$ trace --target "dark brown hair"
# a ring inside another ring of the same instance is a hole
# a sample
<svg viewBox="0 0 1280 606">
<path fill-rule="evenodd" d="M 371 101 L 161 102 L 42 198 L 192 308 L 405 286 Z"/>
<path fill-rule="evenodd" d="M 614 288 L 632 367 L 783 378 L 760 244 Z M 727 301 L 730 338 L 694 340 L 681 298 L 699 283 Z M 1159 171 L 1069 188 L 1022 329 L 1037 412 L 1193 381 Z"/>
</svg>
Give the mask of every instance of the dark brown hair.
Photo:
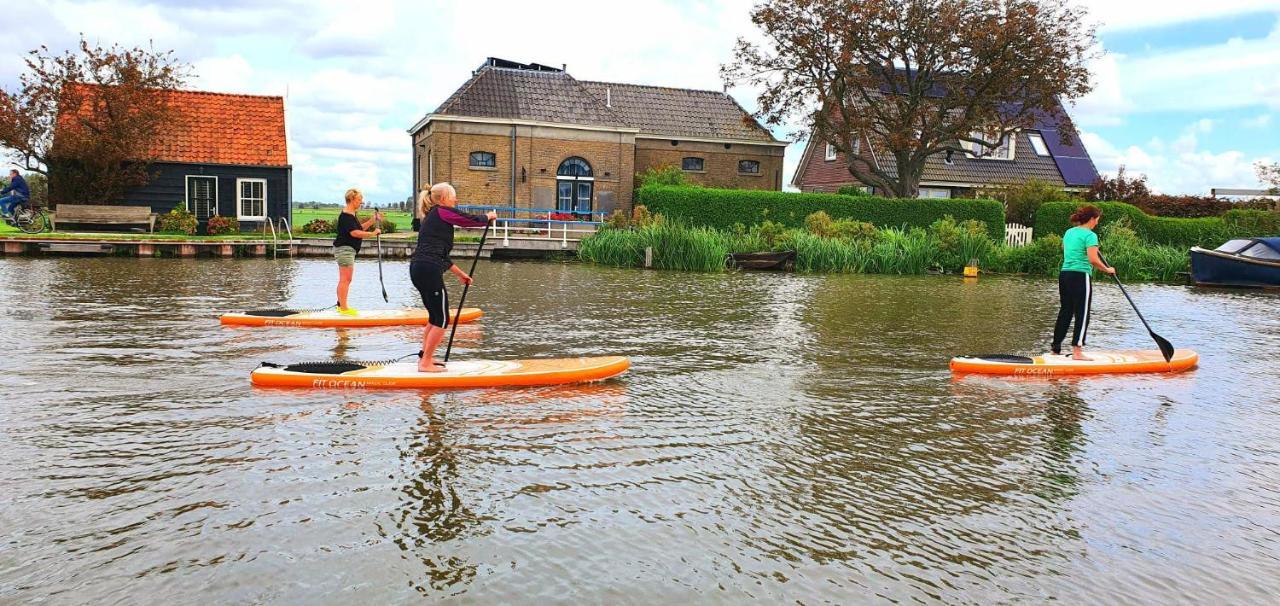
<svg viewBox="0 0 1280 606">
<path fill-rule="evenodd" d="M 1071 215 L 1070 219 L 1073 224 L 1078 226 L 1088 222 L 1096 217 L 1100 217 L 1102 213 L 1098 207 L 1092 205 L 1088 205 L 1078 209 L 1076 212 Z"/>
</svg>

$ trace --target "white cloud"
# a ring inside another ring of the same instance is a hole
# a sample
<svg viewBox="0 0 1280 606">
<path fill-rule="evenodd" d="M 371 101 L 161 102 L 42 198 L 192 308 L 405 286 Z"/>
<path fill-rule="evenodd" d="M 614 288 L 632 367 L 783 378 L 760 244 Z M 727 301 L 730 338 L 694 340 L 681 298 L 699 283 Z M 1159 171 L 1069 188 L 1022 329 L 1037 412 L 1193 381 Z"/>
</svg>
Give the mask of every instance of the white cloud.
<svg viewBox="0 0 1280 606">
<path fill-rule="evenodd" d="M 1135 145 L 1119 148 L 1095 133 L 1083 132 L 1081 136 L 1099 170 L 1105 173 L 1113 173 L 1122 165 L 1129 174 L 1147 174 L 1149 187 L 1155 192 L 1173 194 L 1208 194 L 1212 187 L 1249 187 L 1256 182 L 1253 167 L 1254 162 L 1265 159 L 1260 157 L 1251 158 L 1243 152 L 1236 150 L 1217 152 L 1199 149 L 1198 135 L 1210 133 L 1215 126 L 1212 120 L 1199 120 L 1188 125 L 1172 144 L 1166 144 L 1159 138 L 1154 138 L 1144 146 Z"/>
<path fill-rule="evenodd" d="M 1270 126 L 1272 118 L 1270 114 L 1265 113 L 1254 117 L 1245 119 L 1241 121 L 1241 126 L 1247 129 L 1264 129 Z"/>
<path fill-rule="evenodd" d="M 1078 3 L 1089 10 L 1090 16 L 1101 23 L 1104 30 L 1112 31 L 1141 29 L 1212 18 L 1225 17 L 1241 14 L 1280 10 L 1280 0 L 1216 0 L 1210 2 L 1154 0 L 1082 0 Z"/>
</svg>

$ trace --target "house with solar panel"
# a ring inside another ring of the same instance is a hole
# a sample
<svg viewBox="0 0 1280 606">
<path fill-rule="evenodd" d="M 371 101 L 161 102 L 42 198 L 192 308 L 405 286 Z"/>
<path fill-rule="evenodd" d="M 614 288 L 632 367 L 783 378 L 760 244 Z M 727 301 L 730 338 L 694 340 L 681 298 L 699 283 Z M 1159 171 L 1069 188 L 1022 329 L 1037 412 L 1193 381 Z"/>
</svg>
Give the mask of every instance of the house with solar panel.
<svg viewBox="0 0 1280 606">
<path fill-rule="evenodd" d="M 742 189 L 782 190 L 783 153 L 788 143 L 777 139 L 725 92 L 575 79 L 562 67 L 489 58 L 450 97 L 407 130 L 412 140 L 414 189 L 425 183 L 449 182 L 456 187 L 461 203 L 525 209 L 551 209 L 584 217 L 631 207 L 635 176 L 650 168 L 677 167 L 689 182 L 707 186 Z"/>
<path fill-rule="evenodd" d="M 290 217 L 292 176 L 287 147 L 283 97 L 178 90 L 163 93 L 175 112 L 172 121 L 146 152 L 151 179 L 144 185 L 127 191 L 122 200 L 111 201 L 113 207 L 147 207 L 152 215 L 163 214 L 183 206 L 202 224 L 215 215 L 238 219 L 243 231 L 261 230 L 266 222 Z M 59 117 L 61 128 L 69 116 Z"/>
<path fill-rule="evenodd" d="M 981 189 L 1021 184 L 1034 179 L 1056 184 L 1065 191 L 1086 191 L 1099 176 L 1095 166 L 1078 135 L 1073 132 L 1064 140 L 1055 122 L 1041 118 L 1030 128 L 1018 131 L 1007 137 L 994 149 L 964 142 L 965 153 L 939 153 L 928 158 L 920 181 L 919 198 L 972 198 Z M 790 185 L 804 192 L 835 192 L 845 186 L 864 187 L 849 173 L 845 156 L 827 141 L 810 136 Z M 890 174 L 894 174 L 895 164 L 894 156 L 870 138 L 864 136 L 852 145 L 852 150 L 864 159 Z"/>
</svg>

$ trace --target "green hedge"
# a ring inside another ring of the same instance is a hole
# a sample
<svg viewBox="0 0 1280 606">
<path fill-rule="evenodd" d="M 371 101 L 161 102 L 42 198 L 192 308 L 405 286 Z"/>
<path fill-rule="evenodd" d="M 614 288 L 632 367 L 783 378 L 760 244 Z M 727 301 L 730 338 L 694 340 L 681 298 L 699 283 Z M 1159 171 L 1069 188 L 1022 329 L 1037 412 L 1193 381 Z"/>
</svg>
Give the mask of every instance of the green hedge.
<svg viewBox="0 0 1280 606">
<path fill-rule="evenodd" d="M 868 196 L 702 188 L 648 185 L 637 190 L 636 203 L 644 205 L 652 212 L 696 226 L 705 226 L 729 230 L 736 224 L 752 226 L 767 220 L 801 229 L 807 216 L 820 210 L 837 219 L 846 218 L 872 223 L 878 227 L 926 227 L 948 215 L 959 221 L 974 219 L 985 223 L 992 239 L 1004 241 L 1004 209 L 1000 203 L 992 200 L 938 199 L 892 199 Z"/>
<path fill-rule="evenodd" d="M 1053 234 L 1060 235 L 1071 227 L 1070 218 L 1077 208 L 1090 204 L 1100 207 L 1103 214 L 1101 226 L 1125 216 L 1140 237 L 1150 243 L 1185 248 L 1196 246 L 1212 249 L 1233 238 L 1275 236 L 1280 230 L 1280 213 L 1255 210 L 1232 210 L 1220 217 L 1188 218 L 1173 218 L 1152 216 L 1133 205 L 1116 202 L 1052 202 L 1042 205 L 1037 212 L 1034 233 L 1037 238 Z"/>
</svg>

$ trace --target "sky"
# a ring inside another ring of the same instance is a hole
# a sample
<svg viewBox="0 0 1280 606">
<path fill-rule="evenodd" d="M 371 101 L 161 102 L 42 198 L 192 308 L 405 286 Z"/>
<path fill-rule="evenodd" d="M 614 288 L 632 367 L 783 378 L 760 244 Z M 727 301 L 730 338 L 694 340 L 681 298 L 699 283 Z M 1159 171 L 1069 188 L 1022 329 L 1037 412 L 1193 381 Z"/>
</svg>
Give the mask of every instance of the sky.
<svg viewBox="0 0 1280 606">
<path fill-rule="evenodd" d="M 490 56 L 566 67 L 579 79 L 720 90 L 719 65 L 730 60 L 736 38 L 758 35 L 749 20 L 751 0 L 594 1 L 590 2 L 523 1 L 445 2 L 386 0 L 336 1 L 40 0 L 12 3 L 5 9 L 8 26 L 0 41 L 0 87 L 15 90 L 26 52 L 42 45 L 58 50 L 74 47 L 80 35 L 97 44 L 149 45 L 170 50 L 193 67 L 189 89 L 285 96 L 290 161 L 294 168 L 295 200 L 337 201 L 348 187 L 359 187 L 375 204 L 404 199 L 412 189 L 409 127 L 436 107 Z M 1112 174 L 1121 164 L 1131 173 L 1146 174 L 1154 191 L 1207 194 L 1211 187 L 1258 187 L 1252 163 L 1280 159 L 1280 0 L 1078 0 L 1098 25 L 1102 56 L 1092 64 L 1095 90 L 1070 108 L 1099 171 Z M 796 125 L 776 128 L 775 136 L 797 141 L 786 150 L 786 182 L 804 149 Z M 728 89 L 747 110 L 756 109 L 755 90 Z"/>
</svg>

